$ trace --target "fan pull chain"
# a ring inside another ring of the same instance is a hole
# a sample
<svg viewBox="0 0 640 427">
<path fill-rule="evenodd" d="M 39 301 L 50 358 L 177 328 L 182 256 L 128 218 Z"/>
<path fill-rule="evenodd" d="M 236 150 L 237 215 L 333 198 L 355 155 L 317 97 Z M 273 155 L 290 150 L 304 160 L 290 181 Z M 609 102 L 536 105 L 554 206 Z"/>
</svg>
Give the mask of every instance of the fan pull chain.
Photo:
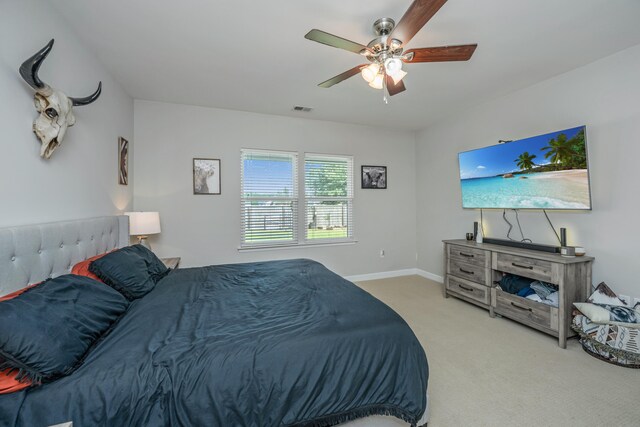
<svg viewBox="0 0 640 427">
<path fill-rule="evenodd" d="M 389 100 L 387 94 L 387 89 L 386 74 L 383 73 L 383 99 L 384 103 L 388 105 L 389 104 Z"/>
</svg>

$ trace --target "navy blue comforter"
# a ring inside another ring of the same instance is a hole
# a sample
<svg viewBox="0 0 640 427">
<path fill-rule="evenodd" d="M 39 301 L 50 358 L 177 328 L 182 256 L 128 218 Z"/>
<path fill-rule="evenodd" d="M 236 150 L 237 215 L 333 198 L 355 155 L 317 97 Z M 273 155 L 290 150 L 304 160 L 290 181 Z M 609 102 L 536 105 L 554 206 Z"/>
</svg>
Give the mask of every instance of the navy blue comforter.
<svg viewBox="0 0 640 427">
<path fill-rule="evenodd" d="M 0 396 L 0 426 L 44 426 L 70 421 L 77 427 L 106 425 L 115 426 L 315 426 L 330 425 L 371 414 L 390 414 L 415 424 L 425 411 L 428 369 L 424 351 L 413 333 L 401 317 L 383 303 L 318 263 L 310 260 L 288 260 L 175 270 L 159 282 L 154 290 L 132 304 L 113 329 L 90 352 L 81 367 L 68 376 L 36 388 Z"/>
</svg>

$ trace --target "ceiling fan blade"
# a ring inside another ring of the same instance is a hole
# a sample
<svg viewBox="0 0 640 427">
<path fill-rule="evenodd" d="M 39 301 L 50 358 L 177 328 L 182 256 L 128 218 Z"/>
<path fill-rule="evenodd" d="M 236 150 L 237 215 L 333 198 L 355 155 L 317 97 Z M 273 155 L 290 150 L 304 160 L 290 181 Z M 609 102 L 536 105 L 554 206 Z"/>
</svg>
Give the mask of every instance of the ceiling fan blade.
<svg viewBox="0 0 640 427">
<path fill-rule="evenodd" d="M 366 51 L 370 50 L 366 46 L 334 35 L 317 29 L 313 29 L 305 35 L 305 38 L 323 44 L 360 54 L 363 50 Z"/>
<path fill-rule="evenodd" d="M 367 66 L 366 64 L 362 64 L 340 74 L 334 77 L 319 84 L 318 86 L 325 88 L 328 88 L 349 78 L 359 73 L 360 73 L 361 69 Z"/>
<path fill-rule="evenodd" d="M 393 96 L 406 90 L 406 88 L 402 80 L 401 80 L 396 84 L 393 80 L 389 75 L 386 75 L 386 86 L 390 96 Z"/>
<path fill-rule="evenodd" d="M 466 61 L 470 59 L 477 47 L 477 44 L 473 44 L 469 45 L 449 46 L 425 48 L 411 49 L 405 52 L 405 54 L 411 58 L 402 60 L 406 63 L 435 62 L 456 61 Z"/>
<path fill-rule="evenodd" d="M 396 39 L 402 42 L 402 45 L 406 45 L 415 35 L 435 14 L 444 4 L 448 0 L 414 0 L 390 35 L 390 39 Z"/>
</svg>

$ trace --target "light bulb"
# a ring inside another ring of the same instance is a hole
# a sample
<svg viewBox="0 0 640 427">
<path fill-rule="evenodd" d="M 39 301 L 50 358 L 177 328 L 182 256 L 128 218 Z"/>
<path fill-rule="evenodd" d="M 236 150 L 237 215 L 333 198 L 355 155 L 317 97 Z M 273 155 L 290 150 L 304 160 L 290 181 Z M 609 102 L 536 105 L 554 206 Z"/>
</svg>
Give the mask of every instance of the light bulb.
<svg viewBox="0 0 640 427">
<path fill-rule="evenodd" d="M 380 69 L 380 68 L 379 64 L 373 63 L 368 66 L 362 69 L 361 74 L 364 80 L 370 83 L 374 80 Z"/>
<path fill-rule="evenodd" d="M 394 84 L 398 84 L 407 74 L 408 73 L 402 70 L 399 70 L 398 72 L 393 75 L 391 75 L 392 81 L 393 79 Z"/>
<path fill-rule="evenodd" d="M 369 84 L 369 86 L 375 89 L 383 89 L 383 78 L 384 78 L 383 74 L 377 74 L 373 80 Z"/>
<path fill-rule="evenodd" d="M 400 59 L 396 58 L 388 58 L 384 63 L 386 73 L 391 76 L 393 76 L 399 72 L 400 71 L 402 71 L 402 62 Z"/>
</svg>

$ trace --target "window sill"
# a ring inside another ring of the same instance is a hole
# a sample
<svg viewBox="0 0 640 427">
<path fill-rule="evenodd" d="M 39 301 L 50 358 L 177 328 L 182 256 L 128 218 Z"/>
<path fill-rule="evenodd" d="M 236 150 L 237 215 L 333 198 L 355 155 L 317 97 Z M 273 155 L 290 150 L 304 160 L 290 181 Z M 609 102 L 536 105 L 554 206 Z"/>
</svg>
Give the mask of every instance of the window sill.
<svg viewBox="0 0 640 427">
<path fill-rule="evenodd" d="M 251 246 L 242 246 L 238 248 L 238 252 L 253 251 L 261 251 L 289 249 L 302 248 L 324 247 L 331 246 L 338 246 L 353 245 L 357 243 L 357 240 L 345 240 L 343 241 L 338 241 L 332 242 L 328 241 L 313 243 L 307 243 L 309 242 L 294 244 L 269 245 Z"/>
</svg>

